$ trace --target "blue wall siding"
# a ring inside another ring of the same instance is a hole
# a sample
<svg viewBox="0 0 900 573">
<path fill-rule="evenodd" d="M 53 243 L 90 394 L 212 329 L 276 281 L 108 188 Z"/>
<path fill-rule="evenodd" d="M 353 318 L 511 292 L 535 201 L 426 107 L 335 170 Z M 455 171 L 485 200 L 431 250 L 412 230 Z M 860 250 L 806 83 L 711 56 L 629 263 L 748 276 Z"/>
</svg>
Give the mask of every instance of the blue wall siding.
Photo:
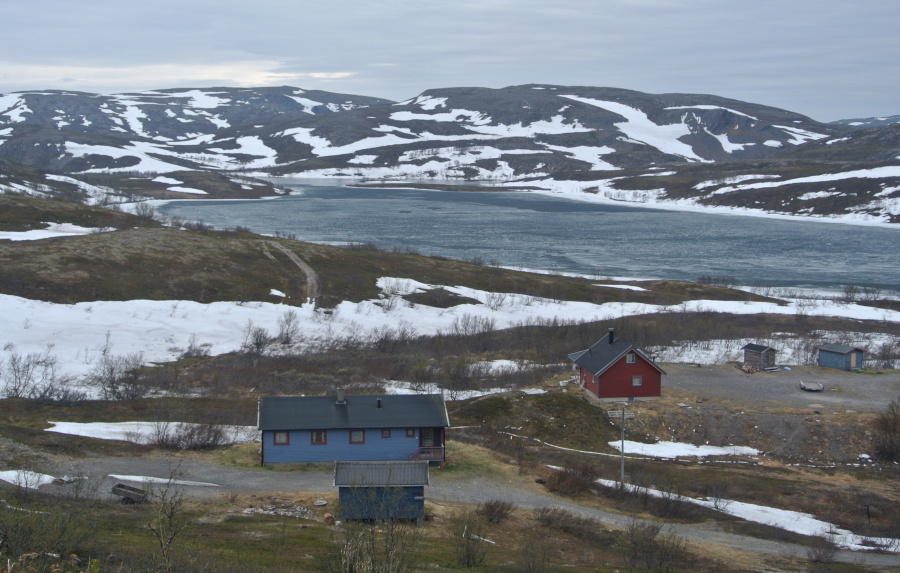
<svg viewBox="0 0 900 573">
<path fill-rule="evenodd" d="M 264 431 L 262 436 L 263 452 L 263 463 L 323 462 L 340 461 L 406 460 L 408 455 L 419 447 L 419 430 L 415 430 L 415 437 L 406 438 L 406 428 L 392 428 L 390 438 L 382 438 L 381 429 L 365 429 L 365 444 L 349 444 L 349 430 L 340 429 L 327 431 L 327 445 L 311 445 L 311 432 L 307 430 L 289 431 L 289 445 L 274 445 L 274 431 Z"/>
<path fill-rule="evenodd" d="M 818 366 L 834 368 L 844 370 L 850 370 L 853 368 L 863 368 L 863 352 L 855 350 L 847 354 L 843 354 L 825 351 L 820 350 L 818 356 Z M 855 366 L 851 367 L 851 355 L 856 355 L 856 361 Z"/>
<path fill-rule="evenodd" d="M 345 520 L 356 519 L 418 519 L 424 516 L 424 486 L 409 486 L 407 487 L 339 487 L 339 493 L 341 518 Z"/>
</svg>

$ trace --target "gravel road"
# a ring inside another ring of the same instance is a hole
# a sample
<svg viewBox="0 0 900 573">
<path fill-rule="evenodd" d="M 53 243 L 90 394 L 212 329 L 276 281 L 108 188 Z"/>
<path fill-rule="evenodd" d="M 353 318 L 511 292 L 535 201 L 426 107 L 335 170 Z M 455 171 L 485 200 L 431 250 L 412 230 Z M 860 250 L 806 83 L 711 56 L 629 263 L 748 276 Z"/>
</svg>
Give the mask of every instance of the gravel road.
<svg viewBox="0 0 900 573">
<path fill-rule="evenodd" d="M 179 480 L 212 484 L 182 486 L 187 495 L 206 498 L 226 493 L 273 493 L 294 492 L 335 493 L 332 470 L 321 466 L 310 469 L 290 471 L 230 468 L 192 459 L 174 456 L 128 458 L 108 457 L 90 459 L 90 474 L 102 479 L 101 492 L 107 492 L 118 480 L 108 475 L 155 477 L 165 479 L 175 477 Z M 551 495 L 529 478 L 505 481 L 486 477 L 462 477 L 435 470 L 431 472 L 431 485 L 425 492 L 431 503 L 477 503 L 495 499 L 513 501 L 520 509 L 531 509 L 544 506 L 558 506 L 592 519 L 608 527 L 625 527 L 632 521 L 629 517 L 618 513 L 586 507 Z M 806 556 L 806 548 L 798 545 L 764 540 L 728 533 L 711 523 L 698 524 L 670 524 L 677 534 L 694 543 L 713 544 L 756 553 L 786 557 Z M 886 568 L 900 567 L 900 555 L 839 551 L 835 559 L 840 562 L 857 563 Z M 57 475 L 83 470 L 85 466 L 60 468 Z M 44 489 L 67 487 L 48 484 Z M 125 482 L 140 486 L 140 482 Z"/>
<path fill-rule="evenodd" d="M 881 411 L 887 402 L 900 396 L 900 374 L 856 374 L 809 367 L 794 367 L 790 370 L 746 374 L 731 365 L 697 366 L 667 364 L 664 386 L 692 395 L 770 406 L 825 408 L 837 410 Z M 170 455 L 157 457 L 104 457 L 85 460 L 76 465 L 61 464 L 47 471 L 56 475 L 91 475 L 102 481 L 99 491 L 106 493 L 117 480 L 108 475 L 146 476 L 164 479 L 175 477 L 180 480 L 212 484 L 183 486 L 187 495 L 207 498 L 226 493 L 335 492 L 332 482 L 332 469 L 320 466 L 302 470 L 243 469 L 220 466 L 187 457 Z M 611 527 L 626 527 L 631 518 L 618 513 L 585 507 L 551 495 L 528 479 L 505 482 L 483 476 L 463 478 L 437 470 L 431 472 L 431 484 L 426 494 L 431 503 L 476 503 L 496 499 L 510 500 L 525 509 L 557 505 Z M 724 532 L 712 523 L 671 525 L 677 534 L 694 543 L 709 543 L 757 553 L 787 557 L 806 555 L 806 548 L 798 545 L 763 540 Z M 860 563 L 889 570 L 900 568 L 900 555 L 840 551 L 835 560 L 848 563 Z M 803 392 L 798 385 L 802 381 L 823 383 L 825 391 L 817 393 Z M 70 487 L 48 484 L 45 489 Z"/>
</svg>

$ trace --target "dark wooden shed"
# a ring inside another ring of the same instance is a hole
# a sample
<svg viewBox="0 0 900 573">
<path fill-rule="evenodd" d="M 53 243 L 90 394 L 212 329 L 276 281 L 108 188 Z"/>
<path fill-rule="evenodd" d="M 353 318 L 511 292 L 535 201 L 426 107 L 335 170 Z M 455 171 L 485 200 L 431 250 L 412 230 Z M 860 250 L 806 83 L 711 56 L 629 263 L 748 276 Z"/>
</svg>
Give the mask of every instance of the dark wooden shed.
<svg viewBox="0 0 900 573">
<path fill-rule="evenodd" d="M 744 351 L 744 364 L 760 370 L 775 367 L 776 351 L 773 347 L 750 343 L 742 347 Z"/>
<path fill-rule="evenodd" d="M 334 485 L 339 488 L 340 514 L 343 520 L 413 519 L 420 520 L 424 517 L 424 489 L 429 483 L 429 465 L 427 461 L 383 461 L 343 462 L 335 462 Z"/>
</svg>

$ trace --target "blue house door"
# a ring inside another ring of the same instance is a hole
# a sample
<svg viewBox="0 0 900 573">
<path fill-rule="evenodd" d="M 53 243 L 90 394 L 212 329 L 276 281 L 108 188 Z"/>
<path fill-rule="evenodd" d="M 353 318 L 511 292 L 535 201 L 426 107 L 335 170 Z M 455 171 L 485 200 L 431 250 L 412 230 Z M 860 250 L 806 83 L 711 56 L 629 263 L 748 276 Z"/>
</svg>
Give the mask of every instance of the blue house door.
<svg viewBox="0 0 900 573">
<path fill-rule="evenodd" d="M 434 428 L 422 428 L 421 433 L 421 440 L 420 447 L 434 447 L 435 444 L 434 439 Z"/>
</svg>

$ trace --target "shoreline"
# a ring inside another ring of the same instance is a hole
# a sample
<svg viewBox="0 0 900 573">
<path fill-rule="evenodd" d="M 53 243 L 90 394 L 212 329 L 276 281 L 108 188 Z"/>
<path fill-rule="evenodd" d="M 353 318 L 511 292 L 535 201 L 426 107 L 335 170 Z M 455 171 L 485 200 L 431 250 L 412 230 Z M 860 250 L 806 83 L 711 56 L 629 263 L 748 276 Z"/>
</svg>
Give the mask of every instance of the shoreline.
<svg viewBox="0 0 900 573">
<path fill-rule="evenodd" d="M 531 193 L 580 202 L 670 211 L 694 212 L 704 214 L 766 218 L 790 221 L 841 224 L 892 229 L 900 229 L 900 224 L 892 223 L 877 219 L 851 215 L 815 216 L 771 212 L 738 207 L 709 206 L 687 203 L 683 200 L 650 202 L 644 201 L 632 201 L 611 199 L 600 195 L 581 191 L 563 191 L 531 186 L 500 187 L 458 186 L 450 184 L 427 184 L 405 183 L 400 185 L 381 183 L 376 185 L 350 184 L 345 186 L 357 188 L 404 189 L 442 191 Z"/>
<path fill-rule="evenodd" d="M 359 189 L 398 189 L 430 191 L 533 193 L 580 202 L 669 211 L 693 212 L 702 214 L 767 218 L 788 221 L 839 224 L 900 230 L 900 224 L 888 222 L 863 215 L 852 215 L 816 216 L 771 212 L 746 208 L 700 205 L 683 200 L 650 202 L 646 201 L 632 201 L 611 199 L 598 194 L 581 191 L 584 182 L 566 181 L 553 181 L 545 186 L 530 184 L 484 185 L 449 182 L 407 181 L 366 183 L 365 177 L 339 177 L 333 178 L 318 176 L 302 177 L 294 176 L 267 177 L 261 178 L 275 182 L 295 181 L 297 185 L 303 184 L 316 187 L 341 186 Z M 549 185 L 557 185 L 557 189 L 548 188 Z M 569 185 L 571 190 L 559 189 Z"/>
</svg>

